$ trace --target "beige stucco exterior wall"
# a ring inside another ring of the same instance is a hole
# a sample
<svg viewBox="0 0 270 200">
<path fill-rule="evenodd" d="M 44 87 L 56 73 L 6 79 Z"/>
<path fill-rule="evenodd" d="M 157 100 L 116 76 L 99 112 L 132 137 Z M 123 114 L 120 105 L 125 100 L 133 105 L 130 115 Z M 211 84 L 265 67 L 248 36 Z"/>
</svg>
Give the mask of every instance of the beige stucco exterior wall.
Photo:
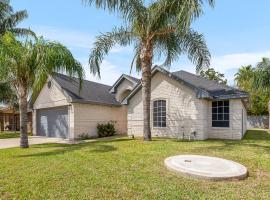
<svg viewBox="0 0 270 200">
<path fill-rule="evenodd" d="M 40 92 L 33 106 L 33 134 L 36 135 L 36 119 L 37 109 L 45 109 L 49 108 L 65 106 L 69 106 L 69 110 L 70 110 L 70 103 L 69 103 L 67 98 L 63 93 L 60 88 L 51 78 L 48 78 L 47 82 L 50 81 L 52 82 L 51 87 L 52 88 L 48 88 L 47 83 L 44 86 Z"/>
<path fill-rule="evenodd" d="M 175 137 L 182 138 L 183 134 L 187 136 L 194 131 L 196 131 L 196 139 L 201 140 L 208 138 L 207 132 L 208 128 L 208 101 L 204 100 L 200 100 L 196 98 L 196 94 L 193 90 L 188 87 L 183 85 L 178 82 L 159 72 L 152 78 L 152 82 L 151 109 L 151 119 L 152 117 L 152 111 L 153 101 L 157 99 L 165 99 L 167 103 L 167 128 L 152 128 L 152 135 L 156 136 Z M 128 135 L 142 136 L 143 132 L 143 109 L 141 97 L 141 90 L 130 99 L 128 107 Z M 152 125 L 152 118 L 151 120 L 151 127 Z"/>
<path fill-rule="evenodd" d="M 89 104 L 73 103 L 72 106 L 72 113 L 70 116 L 71 119 L 74 120 L 74 124 L 71 125 L 71 130 L 73 127 L 73 133 L 75 138 L 79 138 L 78 137 L 83 134 L 86 134 L 90 136 L 97 136 L 97 124 L 100 123 L 106 123 L 111 121 L 115 121 L 116 122 L 115 126 L 118 134 L 126 134 L 127 132 L 127 110 L 126 106 L 113 106 L 99 105 Z"/>
<path fill-rule="evenodd" d="M 228 139 L 237 140 L 242 139 L 242 138 L 246 132 L 246 118 L 247 114 L 246 113 L 246 109 L 241 100 L 242 99 L 232 99 L 229 101 L 230 105 L 230 127 L 226 128 L 214 128 L 211 123 L 212 117 L 211 102 L 209 102 L 209 113 L 208 117 L 209 123 L 209 128 L 208 133 L 209 138 L 214 139 Z"/>
<path fill-rule="evenodd" d="M 196 139 L 201 140 L 210 138 L 217 139 L 241 139 L 246 131 L 246 110 L 240 98 L 238 99 L 230 100 L 230 128 L 212 128 L 212 110 L 211 101 L 196 98 L 196 93 L 190 88 L 158 72 L 152 79 L 151 113 L 151 119 L 153 115 L 152 110 L 153 101 L 157 99 L 164 99 L 167 103 L 167 128 L 152 128 L 152 136 L 161 136 L 182 138 L 183 134 L 187 136 L 194 131 L 196 131 Z M 130 99 L 128 107 L 128 135 L 142 136 L 143 132 L 143 109 L 141 97 L 142 94 L 140 90 Z M 151 126 L 153 125 L 152 118 L 151 120 Z"/>
<path fill-rule="evenodd" d="M 126 79 L 124 80 L 123 80 L 119 86 L 118 86 L 116 91 L 115 96 L 117 100 L 117 101 L 121 101 L 128 95 L 123 96 L 123 94 L 127 91 L 131 91 L 134 87 L 134 83 L 133 83 L 130 81 Z"/>
</svg>

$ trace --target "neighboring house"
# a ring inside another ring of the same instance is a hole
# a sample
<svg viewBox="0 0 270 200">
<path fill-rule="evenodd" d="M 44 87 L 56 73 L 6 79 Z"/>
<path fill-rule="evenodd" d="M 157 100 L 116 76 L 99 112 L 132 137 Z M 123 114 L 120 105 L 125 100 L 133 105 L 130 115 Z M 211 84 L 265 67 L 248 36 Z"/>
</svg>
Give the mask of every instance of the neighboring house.
<svg viewBox="0 0 270 200">
<path fill-rule="evenodd" d="M 195 139 L 202 140 L 210 138 L 223 139 L 241 139 L 244 135 L 246 131 L 246 108 L 248 101 L 248 93 L 218 83 L 184 71 L 180 71 L 171 73 L 159 67 L 155 67 L 152 71 L 151 102 L 151 127 L 153 136 L 172 137 L 180 138 L 194 136 Z M 47 84 L 43 88 L 37 98 L 33 103 L 33 128 L 34 134 L 52 137 L 59 137 L 71 139 L 79 138 L 83 133 L 92 136 L 96 136 L 97 132 L 96 127 L 98 123 L 105 123 L 111 121 L 116 122 L 116 128 L 118 133 L 139 136 L 143 136 L 143 110 L 141 92 L 141 84 L 139 80 L 133 77 L 126 75 L 122 75 L 112 87 L 89 81 L 84 81 L 80 93 L 78 79 L 59 74 L 56 74 L 47 80 Z"/>
<path fill-rule="evenodd" d="M 20 115 L 18 110 L 13 108 L 7 107 L 1 107 L 0 110 L 0 131 L 20 131 Z M 28 122 L 27 124 L 28 132 L 32 132 L 32 111 L 30 110 L 28 110 Z"/>
</svg>

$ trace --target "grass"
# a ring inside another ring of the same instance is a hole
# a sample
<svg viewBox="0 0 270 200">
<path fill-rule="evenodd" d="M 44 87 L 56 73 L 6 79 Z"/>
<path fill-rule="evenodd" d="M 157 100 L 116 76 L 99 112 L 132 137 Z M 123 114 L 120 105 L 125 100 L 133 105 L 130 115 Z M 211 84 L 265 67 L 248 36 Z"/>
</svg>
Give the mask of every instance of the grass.
<svg viewBox="0 0 270 200">
<path fill-rule="evenodd" d="M 0 139 L 16 138 L 20 137 L 20 132 L 18 131 L 19 132 L 14 132 L 6 131 L 4 132 L 0 132 Z"/>
<path fill-rule="evenodd" d="M 248 132 L 244 140 L 240 141 L 221 141 L 217 140 L 186 142 L 167 139 L 156 139 L 151 142 L 146 142 L 125 138 L 109 141 L 103 141 L 73 145 L 56 144 L 36 145 L 24 150 L 16 148 L 12 149 L 0 150 L 0 199 L 119 199 L 269 199 L 270 193 L 270 135 L 267 131 L 257 130 Z M 166 170 L 163 163 L 165 158 L 176 154 L 194 154 L 214 156 L 230 159 L 243 164 L 249 169 L 249 177 L 242 181 L 212 182 L 196 180 L 180 177 Z"/>
<path fill-rule="evenodd" d="M 5 132 L 0 132 L 0 139 L 6 139 L 15 138 L 19 138 L 20 136 L 20 132 L 19 131 L 15 132 L 9 131 L 3 131 Z M 30 136 L 33 134 L 29 133 L 27 134 Z"/>
</svg>

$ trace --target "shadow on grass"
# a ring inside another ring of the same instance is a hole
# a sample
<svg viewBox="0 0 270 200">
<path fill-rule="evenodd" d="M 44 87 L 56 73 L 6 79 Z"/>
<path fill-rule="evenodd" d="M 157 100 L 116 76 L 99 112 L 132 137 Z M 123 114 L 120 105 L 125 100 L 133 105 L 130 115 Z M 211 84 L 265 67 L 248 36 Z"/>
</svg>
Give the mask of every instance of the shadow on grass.
<svg viewBox="0 0 270 200">
<path fill-rule="evenodd" d="M 244 138 L 244 142 L 246 140 L 263 140 L 267 141 L 268 139 L 270 142 L 270 133 L 266 130 L 251 130 L 247 131 L 247 132 Z"/>
<path fill-rule="evenodd" d="M 208 141 L 210 145 L 209 146 L 194 148 L 198 151 L 202 151 L 206 149 L 216 151 L 216 150 L 221 151 L 233 151 L 237 149 L 239 147 L 254 148 L 254 150 L 261 150 L 267 153 L 270 153 L 270 135 L 268 131 L 266 130 L 248 130 L 243 140 L 206 140 Z M 215 145 L 211 145 L 211 141 L 216 142 Z M 267 143 L 264 142 L 269 142 L 269 146 Z"/>
<path fill-rule="evenodd" d="M 17 156 L 19 157 L 37 157 L 50 156 L 54 156 L 72 152 L 83 149 L 85 151 L 91 153 L 105 153 L 115 151 L 117 150 L 117 148 L 111 145 L 98 144 L 100 143 L 98 142 L 94 142 L 90 143 L 86 143 L 73 145 L 63 144 L 56 144 L 36 145 L 33 147 L 30 148 L 45 150 L 44 149 L 48 151 L 45 151 L 34 153 L 22 155 Z"/>
</svg>

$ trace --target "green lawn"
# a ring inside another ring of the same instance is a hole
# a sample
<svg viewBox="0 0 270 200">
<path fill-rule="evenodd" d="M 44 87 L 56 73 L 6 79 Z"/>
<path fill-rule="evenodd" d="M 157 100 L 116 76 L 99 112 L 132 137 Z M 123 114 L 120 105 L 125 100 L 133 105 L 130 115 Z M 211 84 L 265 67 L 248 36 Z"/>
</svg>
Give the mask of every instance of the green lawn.
<svg viewBox="0 0 270 200">
<path fill-rule="evenodd" d="M 17 138 L 20 137 L 20 132 L 14 132 L 6 131 L 4 132 L 0 132 L 0 139 Z"/>
<path fill-rule="evenodd" d="M 244 141 L 220 141 L 216 140 L 192 142 L 184 142 L 166 139 L 156 139 L 151 142 L 144 142 L 140 140 L 131 140 L 127 138 L 110 141 L 101 141 L 93 143 L 86 143 L 72 146 L 59 144 L 37 145 L 25 150 L 15 149 L 0 150 L 0 199 L 119 199 L 233 199 L 269 199 L 270 195 L 270 134 L 264 131 L 249 131 Z M 179 154 L 194 154 L 216 156 L 236 161 L 248 166 L 250 177 L 242 181 L 210 182 L 190 179 L 177 176 L 165 169 L 163 162 L 166 157 Z"/>
<path fill-rule="evenodd" d="M 19 131 L 15 132 L 9 131 L 3 131 L 5 132 L 0 132 L 0 139 L 4 139 L 15 138 L 19 138 L 20 136 L 20 132 Z M 33 135 L 31 134 L 33 133 L 28 133 L 29 136 Z"/>
</svg>

